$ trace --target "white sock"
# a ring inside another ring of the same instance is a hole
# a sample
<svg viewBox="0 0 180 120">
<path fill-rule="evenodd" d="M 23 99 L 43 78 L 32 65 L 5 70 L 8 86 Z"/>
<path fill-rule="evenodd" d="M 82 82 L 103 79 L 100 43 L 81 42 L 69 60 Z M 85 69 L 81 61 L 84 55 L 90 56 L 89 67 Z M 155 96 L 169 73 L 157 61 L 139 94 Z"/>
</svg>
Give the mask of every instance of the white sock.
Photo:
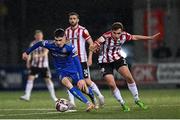
<svg viewBox="0 0 180 120">
<path fill-rule="evenodd" d="M 92 88 L 92 89 L 94 93 L 97 93 L 95 94 L 99 97 L 103 97 L 103 96 L 97 86 L 93 81 L 90 87 Z"/>
<path fill-rule="evenodd" d="M 130 85 L 128 82 L 128 87 L 131 92 L 133 96 L 135 101 L 139 100 L 139 97 L 137 87 L 135 83 L 131 83 Z"/>
<path fill-rule="evenodd" d="M 75 101 L 74 97 L 68 89 L 67 91 L 70 102 L 74 105 L 75 105 Z"/>
<path fill-rule="evenodd" d="M 25 91 L 25 95 L 29 98 L 30 98 L 32 89 L 33 87 L 33 82 L 35 81 L 31 80 L 27 80 Z"/>
<path fill-rule="evenodd" d="M 119 104 L 124 104 L 125 102 L 122 97 L 119 89 L 117 87 L 113 92 L 113 94 L 117 101 L 121 103 Z"/>
<path fill-rule="evenodd" d="M 47 87 L 50 93 L 51 97 L 54 101 L 57 101 L 58 100 L 55 94 L 54 86 L 52 82 L 49 82 L 49 84 L 47 84 Z"/>
</svg>

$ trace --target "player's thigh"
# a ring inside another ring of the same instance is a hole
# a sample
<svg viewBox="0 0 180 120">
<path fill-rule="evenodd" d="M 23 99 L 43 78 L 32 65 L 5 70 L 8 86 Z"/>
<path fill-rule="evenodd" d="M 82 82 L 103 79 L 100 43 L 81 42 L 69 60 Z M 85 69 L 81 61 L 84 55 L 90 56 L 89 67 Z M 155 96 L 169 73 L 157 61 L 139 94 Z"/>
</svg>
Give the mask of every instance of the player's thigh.
<svg viewBox="0 0 180 120">
<path fill-rule="evenodd" d="M 69 76 L 72 80 L 73 85 L 75 85 L 80 89 L 82 90 L 83 89 L 86 87 L 86 83 L 85 80 L 80 78 L 78 74 L 79 73 L 72 73 L 70 74 L 69 75 Z"/>
<path fill-rule="evenodd" d="M 113 64 L 109 63 L 103 63 L 99 64 L 101 68 L 101 70 L 100 70 L 104 78 L 107 74 L 112 74 L 113 76 L 113 68 L 114 70 Z"/>
<path fill-rule="evenodd" d="M 34 80 L 38 74 L 38 69 L 36 67 L 32 67 L 29 69 L 28 80 Z"/>
<path fill-rule="evenodd" d="M 41 68 L 39 69 L 39 73 L 40 73 L 42 78 L 50 78 L 51 80 L 51 73 L 49 68 Z"/>
<path fill-rule="evenodd" d="M 51 81 L 52 83 L 51 77 L 51 73 L 49 68 L 42 68 L 41 71 L 41 75 L 42 77 L 46 82 L 48 85 Z"/>
<path fill-rule="evenodd" d="M 28 80 L 30 80 L 34 81 L 36 77 L 35 75 L 28 75 Z"/>
<path fill-rule="evenodd" d="M 128 67 L 129 66 L 121 66 L 118 70 L 118 71 L 125 79 L 128 83 L 134 83 L 134 80 L 130 71 Z"/>
<path fill-rule="evenodd" d="M 116 88 L 116 84 L 114 79 L 113 70 L 114 68 L 112 63 L 107 63 L 103 64 L 100 64 L 101 68 L 101 72 L 103 73 L 103 79 L 106 80 L 106 81 L 108 84 L 112 89 Z"/>
</svg>

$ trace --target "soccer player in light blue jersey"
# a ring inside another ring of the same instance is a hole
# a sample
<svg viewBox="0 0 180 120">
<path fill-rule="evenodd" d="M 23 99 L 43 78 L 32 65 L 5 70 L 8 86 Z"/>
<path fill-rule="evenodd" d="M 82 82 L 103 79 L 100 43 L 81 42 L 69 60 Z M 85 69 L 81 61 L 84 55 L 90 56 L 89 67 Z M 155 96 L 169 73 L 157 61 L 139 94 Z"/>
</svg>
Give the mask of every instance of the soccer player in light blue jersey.
<svg viewBox="0 0 180 120">
<path fill-rule="evenodd" d="M 88 88 L 84 80 L 83 81 L 82 73 L 79 73 L 80 70 L 77 69 L 83 69 L 80 67 L 78 67 L 77 68 L 77 64 L 79 64 L 78 66 L 82 66 L 80 64 L 79 57 L 78 59 L 76 51 L 75 47 L 70 44 L 66 44 L 66 38 L 64 35 L 64 30 L 60 28 L 54 32 L 55 39 L 54 41 L 50 41 L 46 40 L 45 41 L 41 41 L 35 44 L 31 47 L 26 50 L 22 55 L 22 59 L 27 60 L 29 54 L 34 50 L 39 47 L 43 47 L 48 49 L 53 58 L 55 68 L 60 80 L 61 80 L 62 83 L 75 97 L 84 103 L 87 104 L 87 108 L 86 111 L 90 111 L 90 110 L 94 109 L 94 104 L 93 104 L 81 93 L 83 92 L 89 96 L 92 100 L 93 102 L 93 96 L 94 96 L 91 89 Z"/>
</svg>

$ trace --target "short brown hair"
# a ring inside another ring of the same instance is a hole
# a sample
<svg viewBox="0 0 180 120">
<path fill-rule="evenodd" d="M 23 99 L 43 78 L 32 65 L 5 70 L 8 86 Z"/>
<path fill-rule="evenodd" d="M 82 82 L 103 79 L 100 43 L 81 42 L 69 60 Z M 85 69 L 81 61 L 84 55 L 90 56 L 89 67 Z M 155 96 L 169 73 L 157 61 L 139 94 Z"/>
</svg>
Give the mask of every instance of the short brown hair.
<svg viewBox="0 0 180 120">
<path fill-rule="evenodd" d="M 34 34 L 42 33 L 43 34 L 42 30 L 35 30 Z"/>
<path fill-rule="evenodd" d="M 77 16 L 77 18 L 79 18 L 79 14 L 75 12 L 70 12 L 68 15 L 69 17 L 73 15 Z"/>
<path fill-rule="evenodd" d="M 64 29 L 60 28 L 59 28 L 55 30 L 54 33 L 54 37 L 63 37 L 64 35 Z"/>
<path fill-rule="evenodd" d="M 113 22 L 111 29 L 113 30 L 122 29 L 123 31 L 124 28 L 122 23 L 120 22 L 115 22 L 114 24 Z"/>
</svg>

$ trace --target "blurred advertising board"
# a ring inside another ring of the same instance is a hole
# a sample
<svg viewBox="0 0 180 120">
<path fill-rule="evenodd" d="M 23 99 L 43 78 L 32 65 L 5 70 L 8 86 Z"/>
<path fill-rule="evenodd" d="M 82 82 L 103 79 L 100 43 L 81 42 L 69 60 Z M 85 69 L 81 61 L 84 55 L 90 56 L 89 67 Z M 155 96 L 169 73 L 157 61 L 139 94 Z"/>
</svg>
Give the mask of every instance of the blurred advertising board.
<svg viewBox="0 0 180 120">
<path fill-rule="evenodd" d="M 22 87 L 22 80 L 23 82 L 22 78 L 23 80 L 22 73 L 22 69 L 20 68 L 12 68 L 14 67 L 8 68 L 10 67 L 6 68 L 2 68 L 1 66 L 0 71 L 0 89 L 10 89 L 8 88 L 13 89 L 17 89 Z"/>
<path fill-rule="evenodd" d="M 18 67 L 0 67 L 0 89 L 24 89 L 26 85 L 28 73 L 28 70 L 24 68 Z M 44 81 L 41 77 L 36 79 L 35 78 L 33 89 L 42 89 L 47 88 L 46 86 L 45 79 Z M 52 80 L 54 84 L 55 87 L 61 87 L 60 84 L 60 83 L 56 74 L 55 75 L 55 71 L 52 70 L 51 72 L 52 74 Z"/>
<path fill-rule="evenodd" d="M 180 83 L 180 63 L 169 63 L 167 64 L 158 64 L 157 76 L 159 84 L 160 83 Z"/>
<path fill-rule="evenodd" d="M 134 78 L 138 84 L 144 84 L 157 83 L 157 75 L 156 77 L 157 70 L 157 66 L 154 64 L 134 64 L 131 69 L 132 74 Z"/>
</svg>

